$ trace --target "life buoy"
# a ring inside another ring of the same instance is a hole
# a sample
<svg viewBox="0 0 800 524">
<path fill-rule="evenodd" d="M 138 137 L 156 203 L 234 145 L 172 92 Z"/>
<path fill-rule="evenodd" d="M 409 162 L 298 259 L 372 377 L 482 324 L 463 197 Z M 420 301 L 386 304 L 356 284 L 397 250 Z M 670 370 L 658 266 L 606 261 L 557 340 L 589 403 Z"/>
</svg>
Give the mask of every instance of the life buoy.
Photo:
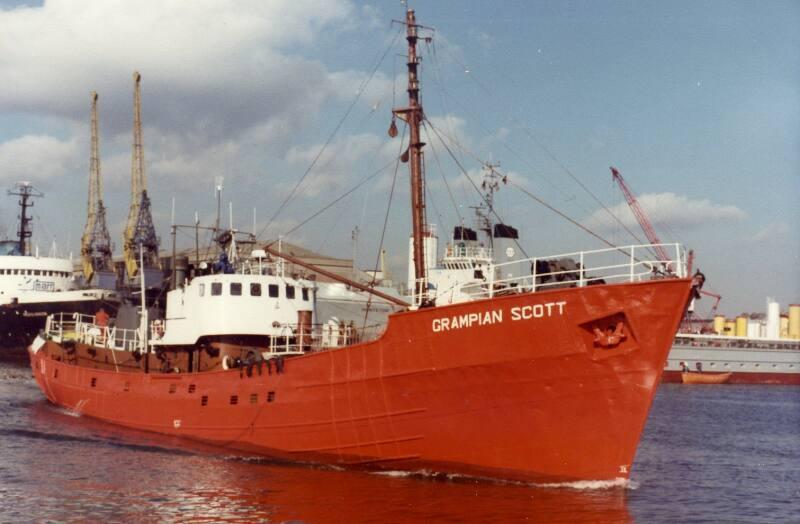
<svg viewBox="0 0 800 524">
<path fill-rule="evenodd" d="M 228 370 L 232 368 L 234 364 L 233 358 L 229 355 L 225 355 L 222 360 L 222 367 L 224 370 Z"/>
</svg>

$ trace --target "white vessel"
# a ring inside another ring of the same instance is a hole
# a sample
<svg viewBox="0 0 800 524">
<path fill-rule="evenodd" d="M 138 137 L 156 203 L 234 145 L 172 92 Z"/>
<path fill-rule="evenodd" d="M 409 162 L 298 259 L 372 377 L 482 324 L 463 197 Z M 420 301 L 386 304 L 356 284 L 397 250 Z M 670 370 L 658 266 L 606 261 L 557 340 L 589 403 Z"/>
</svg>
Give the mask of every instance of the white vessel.
<svg viewBox="0 0 800 524">
<path fill-rule="evenodd" d="M 732 321 L 720 316 L 715 317 L 713 332 L 709 333 L 692 333 L 678 332 L 668 358 L 662 378 L 663 382 L 681 382 L 681 369 L 686 368 L 694 372 L 732 373 L 729 383 L 766 384 L 789 384 L 800 385 L 800 304 L 790 304 L 788 315 L 780 315 L 779 305 L 775 302 L 768 302 L 766 319 L 749 319 L 743 315 Z"/>
<path fill-rule="evenodd" d="M 14 195 L 20 196 L 20 224 L 17 240 L 0 240 L 0 356 L 25 358 L 25 348 L 44 326 L 47 315 L 61 311 L 74 311 L 86 314 L 94 314 L 102 306 L 111 314 L 115 311 L 119 303 L 116 292 L 103 289 L 81 289 L 73 276 L 73 264 L 68 258 L 44 257 L 28 253 L 26 241 L 30 236 L 30 221 L 26 213 L 30 198 L 37 196 L 29 182 L 21 182 L 16 185 Z"/>
</svg>

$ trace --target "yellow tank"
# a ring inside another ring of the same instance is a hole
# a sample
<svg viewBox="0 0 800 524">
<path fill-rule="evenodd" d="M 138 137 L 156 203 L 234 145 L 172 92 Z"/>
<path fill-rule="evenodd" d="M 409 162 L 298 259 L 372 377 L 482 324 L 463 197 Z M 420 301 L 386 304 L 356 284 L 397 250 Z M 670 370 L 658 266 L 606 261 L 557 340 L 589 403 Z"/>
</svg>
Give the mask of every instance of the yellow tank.
<svg viewBox="0 0 800 524">
<path fill-rule="evenodd" d="M 780 320 L 780 338 L 789 338 L 789 319 L 788 315 L 781 315 Z"/>
<path fill-rule="evenodd" d="M 747 318 L 744 316 L 738 316 L 735 321 L 735 336 L 740 337 L 747 337 Z"/>
<path fill-rule="evenodd" d="M 791 304 L 789 307 L 789 324 L 788 326 L 789 338 L 796 339 L 800 339 L 800 304 Z"/>
<path fill-rule="evenodd" d="M 724 330 L 723 335 L 730 336 L 735 336 L 736 328 L 736 324 L 734 320 L 726 319 L 725 318 Z"/>
<path fill-rule="evenodd" d="M 713 328 L 715 333 L 719 335 L 724 334 L 725 324 L 725 317 L 722 315 L 715 315 L 713 322 Z"/>
</svg>

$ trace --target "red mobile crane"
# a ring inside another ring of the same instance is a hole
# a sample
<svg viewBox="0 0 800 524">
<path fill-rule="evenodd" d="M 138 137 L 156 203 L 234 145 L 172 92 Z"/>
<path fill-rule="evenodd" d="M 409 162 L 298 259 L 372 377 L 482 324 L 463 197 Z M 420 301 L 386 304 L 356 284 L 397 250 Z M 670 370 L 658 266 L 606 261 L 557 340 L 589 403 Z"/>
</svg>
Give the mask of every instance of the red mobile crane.
<svg viewBox="0 0 800 524">
<path fill-rule="evenodd" d="M 663 262 L 668 262 L 672 258 L 667 254 L 650 221 L 641 207 L 632 191 L 628 187 L 622 176 L 616 168 L 610 167 L 613 180 L 618 183 L 628 205 L 635 216 L 650 243 L 652 244 L 658 258 Z"/>
<path fill-rule="evenodd" d="M 653 226 L 644 211 L 639 204 L 635 196 L 626 183 L 622 176 L 616 168 L 610 167 L 613 180 L 619 185 L 628 204 L 644 232 L 646 236 L 653 246 L 659 259 L 665 261 L 669 261 L 670 257 L 663 248 L 661 241 L 657 235 Z M 721 299 L 721 295 L 699 289 L 699 293 L 716 299 L 710 311 L 710 320 L 714 317 Z M 689 255 L 687 263 L 687 271 L 691 273 L 693 263 L 694 255 L 693 251 L 689 251 Z M 691 313 L 688 313 L 687 318 L 691 326 Z"/>
</svg>

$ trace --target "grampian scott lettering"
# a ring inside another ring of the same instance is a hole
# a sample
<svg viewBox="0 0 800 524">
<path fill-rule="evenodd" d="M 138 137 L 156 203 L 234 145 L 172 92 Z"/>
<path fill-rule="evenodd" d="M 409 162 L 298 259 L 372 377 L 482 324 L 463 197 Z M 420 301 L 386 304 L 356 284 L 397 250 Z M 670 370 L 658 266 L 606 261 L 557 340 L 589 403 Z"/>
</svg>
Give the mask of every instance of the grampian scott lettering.
<svg viewBox="0 0 800 524">
<path fill-rule="evenodd" d="M 486 312 L 464 314 L 434 319 L 432 323 L 432 332 L 440 332 L 500 323 L 504 320 L 503 310 L 491 310 Z M 522 305 L 510 308 L 510 317 L 512 321 L 536 319 L 564 314 L 566 301 Z"/>
</svg>

